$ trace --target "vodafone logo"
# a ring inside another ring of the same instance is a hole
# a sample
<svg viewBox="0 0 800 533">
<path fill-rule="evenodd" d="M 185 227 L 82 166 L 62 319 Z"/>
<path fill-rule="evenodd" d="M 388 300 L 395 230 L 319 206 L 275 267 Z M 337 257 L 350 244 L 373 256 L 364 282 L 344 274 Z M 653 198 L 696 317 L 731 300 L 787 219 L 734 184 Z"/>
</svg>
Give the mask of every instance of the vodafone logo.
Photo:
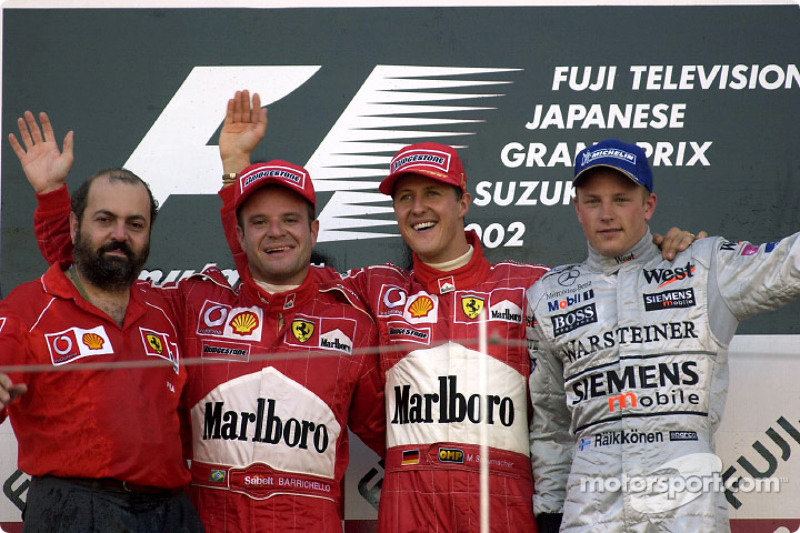
<svg viewBox="0 0 800 533">
<path fill-rule="evenodd" d="M 63 355 L 67 354 L 72 351 L 74 345 L 73 340 L 70 336 L 63 335 L 56 338 L 53 342 L 52 346 L 54 351 L 59 355 Z"/>
</svg>

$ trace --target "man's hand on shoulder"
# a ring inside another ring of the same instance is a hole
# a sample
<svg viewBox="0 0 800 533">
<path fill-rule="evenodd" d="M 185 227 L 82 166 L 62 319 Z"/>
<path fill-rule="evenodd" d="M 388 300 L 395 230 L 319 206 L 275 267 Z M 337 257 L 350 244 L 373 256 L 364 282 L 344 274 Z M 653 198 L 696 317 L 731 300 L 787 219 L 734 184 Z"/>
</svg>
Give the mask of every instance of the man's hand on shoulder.
<svg viewBox="0 0 800 533">
<path fill-rule="evenodd" d="M 676 227 L 672 227 L 665 236 L 658 234 L 653 234 L 653 242 L 662 249 L 662 258 L 669 260 L 674 259 L 677 254 L 685 250 L 696 240 L 708 237 L 707 232 L 701 231 L 697 234 L 691 233 Z"/>
</svg>

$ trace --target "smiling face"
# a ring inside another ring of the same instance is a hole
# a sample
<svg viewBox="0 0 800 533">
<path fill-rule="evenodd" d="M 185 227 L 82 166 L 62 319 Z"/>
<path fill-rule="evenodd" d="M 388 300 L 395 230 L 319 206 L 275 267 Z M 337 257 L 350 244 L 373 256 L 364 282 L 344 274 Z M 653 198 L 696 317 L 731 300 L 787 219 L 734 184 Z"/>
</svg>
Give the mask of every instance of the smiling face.
<svg viewBox="0 0 800 533">
<path fill-rule="evenodd" d="M 617 257 L 631 249 L 647 232 L 647 224 L 653 215 L 656 204 L 656 196 L 617 171 L 609 168 L 599 167 L 581 179 L 576 191 L 574 205 L 578 219 L 591 246 L 601 254 L 607 257 Z"/>
<path fill-rule="evenodd" d="M 246 253 L 250 272 L 254 280 L 279 285 L 300 285 L 308 273 L 311 253 L 317 239 L 319 224 L 317 220 L 310 221 L 308 202 L 297 194 L 279 186 L 265 186 L 248 197 L 239 210 L 239 224 L 236 229 L 240 245 Z"/>
<path fill-rule="evenodd" d="M 468 246 L 464 233 L 464 219 L 469 209 L 470 195 L 465 193 L 459 197 L 457 188 L 417 174 L 409 174 L 398 178 L 393 193 L 393 207 L 401 235 L 406 243 L 424 263 L 440 263 L 456 259 L 468 251 Z"/>
</svg>

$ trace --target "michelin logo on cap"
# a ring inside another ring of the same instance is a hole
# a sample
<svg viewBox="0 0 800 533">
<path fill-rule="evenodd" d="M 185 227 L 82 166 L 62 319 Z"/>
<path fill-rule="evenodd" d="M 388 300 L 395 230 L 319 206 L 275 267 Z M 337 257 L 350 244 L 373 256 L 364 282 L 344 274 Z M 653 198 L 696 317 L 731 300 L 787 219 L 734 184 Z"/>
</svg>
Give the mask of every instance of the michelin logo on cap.
<svg viewBox="0 0 800 533">
<path fill-rule="evenodd" d="M 590 152 L 583 153 L 582 165 L 586 165 L 597 158 L 604 157 L 610 157 L 619 159 L 630 162 L 632 164 L 636 165 L 637 156 L 632 153 L 617 149 L 601 149 Z"/>
</svg>

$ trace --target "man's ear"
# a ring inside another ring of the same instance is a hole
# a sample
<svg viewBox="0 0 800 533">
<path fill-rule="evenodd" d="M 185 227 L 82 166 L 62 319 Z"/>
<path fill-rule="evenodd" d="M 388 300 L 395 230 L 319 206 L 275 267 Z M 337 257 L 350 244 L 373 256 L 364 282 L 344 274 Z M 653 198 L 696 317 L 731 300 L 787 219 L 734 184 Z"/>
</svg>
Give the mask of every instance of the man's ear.
<svg viewBox="0 0 800 533">
<path fill-rule="evenodd" d="M 464 192 L 461 197 L 459 201 L 459 208 L 460 216 L 459 218 L 463 220 L 467 215 L 469 210 L 471 200 L 471 196 L 468 192 Z"/>
<path fill-rule="evenodd" d="M 319 230 L 319 221 L 320 220 L 316 219 L 311 223 L 310 230 L 312 243 L 312 247 L 316 246 Z"/>
<path fill-rule="evenodd" d="M 79 226 L 79 222 L 77 217 L 74 212 L 70 212 L 69 220 L 70 228 L 70 234 L 73 245 L 76 243 L 78 234 Z"/>
<path fill-rule="evenodd" d="M 645 201 L 645 219 L 649 222 L 653 215 L 657 204 L 657 198 L 654 193 L 650 193 L 648 197 Z"/>
<path fill-rule="evenodd" d="M 238 240 L 240 248 L 244 251 L 245 250 L 244 241 L 244 231 L 242 227 L 237 223 L 236 228 L 235 226 L 237 239 Z"/>
</svg>

